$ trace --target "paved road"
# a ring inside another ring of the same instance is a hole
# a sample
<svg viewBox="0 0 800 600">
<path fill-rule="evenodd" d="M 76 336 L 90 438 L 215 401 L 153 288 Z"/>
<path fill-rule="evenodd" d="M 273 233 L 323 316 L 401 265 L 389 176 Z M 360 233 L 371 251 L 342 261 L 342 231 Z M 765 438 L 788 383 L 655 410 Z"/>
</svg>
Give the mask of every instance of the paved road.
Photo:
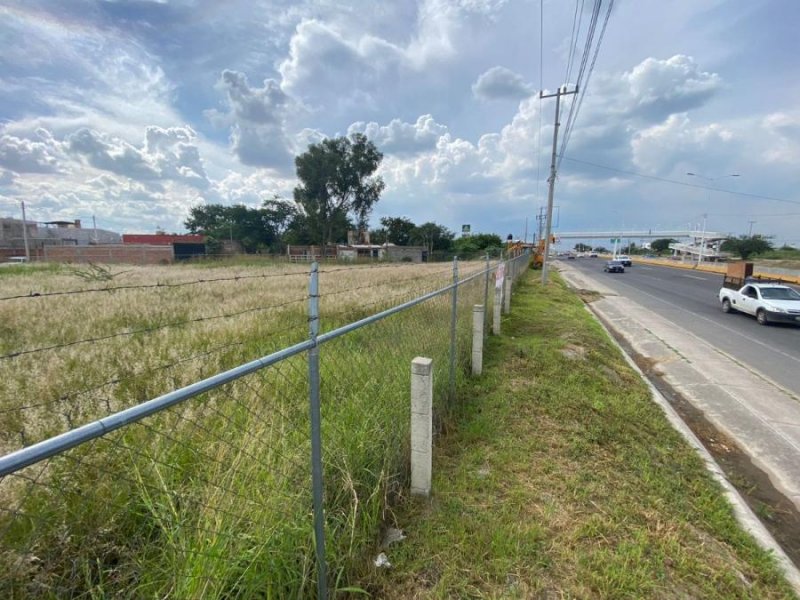
<svg viewBox="0 0 800 600">
<path fill-rule="evenodd" d="M 721 311 L 717 297 L 722 279 L 721 275 L 659 266 L 635 264 L 622 274 L 607 274 L 602 271 L 604 260 L 583 258 L 569 261 L 570 266 L 601 278 L 608 287 L 686 329 L 782 386 L 800 399 L 800 327 L 789 325 L 760 326 L 753 317 L 740 314 L 726 314 Z"/>
</svg>

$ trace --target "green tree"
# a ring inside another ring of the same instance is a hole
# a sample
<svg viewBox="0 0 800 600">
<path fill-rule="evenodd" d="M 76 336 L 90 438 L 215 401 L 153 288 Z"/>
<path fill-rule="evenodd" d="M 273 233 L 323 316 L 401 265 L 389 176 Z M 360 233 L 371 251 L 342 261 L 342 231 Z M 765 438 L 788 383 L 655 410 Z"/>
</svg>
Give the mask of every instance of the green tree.
<svg viewBox="0 0 800 600">
<path fill-rule="evenodd" d="M 380 245 L 387 242 L 387 230 L 383 227 L 370 230 L 370 240 L 372 244 L 376 244 Z"/>
<path fill-rule="evenodd" d="M 410 243 L 412 234 L 416 226 L 411 220 L 403 217 L 384 217 L 380 219 L 380 223 L 386 231 L 386 241 L 401 246 L 406 246 Z"/>
<path fill-rule="evenodd" d="M 772 250 L 773 246 L 768 237 L 758 235 L 746 236 L 730 237 L 725 240 L 721 246 L 721 250 L 739 255 L 743 260 L 747 260 L 750 256 L 760 254 Z"/>
<path fill-rule="evenodd" d="M 651 244 L 651 250 L 659 254 L 668 250 L 670 245 L 677 242 L 677 240 L 670 238 L 661 238 L 654 240 Z"/>
<path fill-rule="evenodd" d="M 420 245 L 426 248 L 429 256 L 435 251 L 447 251 L 451 249 L 455 234 L 445 227 L 432 222 L 427 222 L 416 227 L 411 234 L 411 243 L 415 245 Z"/>
<path fill-rule="evenodd" d="M 373 176 L 384 156 L 364 134 L 354 134 L 349 137 L 330 138 L 309 146 L 306 152 L 294 159 L 300 184 L 294 188 L 294 198 L 306 218 L 305 222 L 313 242 L 324 246 L 334 240 L 335 226 L 352 213 L 359 228 L 365 228 L 373 206 L 379 199 L 385 185 L 381 177 Z"/>
<path fill-rule="evenodd" d="M 592 250 L 591 246 L 583 243 L 577 243 L 574 248 L 576 252 L 588 252 Z"/>
<path fill-rule="evenodd" d="M 280 243 L 280 239 L 291 221 L 297 213 L 297 209 L 292 204 L 276 198 L 265 200 L 261 208 L 251 208 L 241 204 L 230 206 L 215 204 L 201 205 L 191 208 L 189 216 L 183 223 L 190 233 L 202 233 L 210 238 L 209 249 L 220 248 L 224 240 L 237 240 L 246 252 L 254 252 L 267 248 L 275 248 Z"/>
<path fill-rule="evenodd" d="M 497 234 L 476 234 L 466 237 L 461 237 L 453 242 L 453 250 L 460 255 L 466 255 L 475 254 L 484 250 L 500 248 L 504 246 L 502 239 Z"/>
</svg>

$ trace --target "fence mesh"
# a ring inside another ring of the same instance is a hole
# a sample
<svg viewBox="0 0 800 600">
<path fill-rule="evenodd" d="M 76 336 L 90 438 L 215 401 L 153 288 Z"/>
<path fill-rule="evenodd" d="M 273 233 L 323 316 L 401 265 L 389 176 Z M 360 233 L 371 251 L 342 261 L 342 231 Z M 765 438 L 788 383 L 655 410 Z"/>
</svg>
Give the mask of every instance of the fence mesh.
<svg viewBox="0 0 800 600">
<path fill-rule="evenodd" d="M 5 598 L 109 596 L 134 597 L 255 597 L 314 596 L 316 589 L 311 486 L 308 364 L 302 352 L 0 479 L 0 596 Z M 299 295 L 307 280 L 293 276 L 277 279 L 280 294 L 263 292 L 263 281 L 225 282 L 235 288 L 199 293 L 195 285 L 165 289 L 147 306 L 102 307 L 76 304 L 71 309 L 109 334 L 134 327 L 119 314 L 161 315 L 161 324 L 173 322 L 182 303 L 191 302 L 183 320 L 238 311 L 238 316 L 197 321 L 144 334 L 87 343 L 84 356 L 65 343 L 86 336 L 86 322 L 57 332 L 47 339 L 60 347 L 0 360 L 0 371 L 11 376 L 1 395 L 2 455 L 298 342 L 307 335 L 307 313 Z M 343 580 L 373 541 L 387 509 L 409 487 L 409 366 L 416 355 L 434 359 L 434 413 L 438 419 L 457 406 L 458 398 L 449 392 L 452 290 L 320 344 L 325 523 L 329 580 Z M 329 331 L 446 286 L 452 281 L 452 266 L 442 264 L 374 269 L 322 268 L 320 286 L 322 331 Z M 487 280 L 481 273 L 457 287 L 456 387 L 465 380 L 470 358 L 473 305 L 484 303 Z M 5 341 L 6 355 L 43 337 L 17 331 L 17 347 Z M 462 279 L 485 269 L 485 261 L 458 265 Z M 22 310 L 12 303 L 37 301 L 26 296 L 0 305 L 8 316 Z M 31 370 L 27 378 L 12 373 L 19 368 Z M 493 278 L 486 315 L 491 315 Z"/>
</svg>

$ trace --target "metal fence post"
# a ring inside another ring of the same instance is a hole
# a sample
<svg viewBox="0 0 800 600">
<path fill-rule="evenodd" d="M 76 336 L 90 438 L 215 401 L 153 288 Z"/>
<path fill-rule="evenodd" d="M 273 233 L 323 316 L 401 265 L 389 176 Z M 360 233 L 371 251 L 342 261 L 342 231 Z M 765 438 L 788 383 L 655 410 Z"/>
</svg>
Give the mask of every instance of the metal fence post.
<svg viewBox="0 0 800 600">
<path fill-rule="evenodd" d="M 482 371 L 483 337 L 485 329 L 484 324 L 485 306 L 479 305 L 474 305 L 473 310 L 472 363 L 472 375 L 481 375 Z"/>
<path fill-rule="evenodd" d="M 308 353 L 311 439 L 312 479 L 315 545 L 317 564 L 317 577 L 318 599 L 323 600 L 327 598 L 327 579 L 325 553 L 324 526 L 321 425 L 320 392 L 319 347 L 316 342 L 319 331 L 319 271 L 317 262 L 313 262 L 311 266 L 309 289 L 309 331 L 310 339 L 313 344 Z"/>
<path fill-rule="evenodd" d="M 486 257 L 486 265 L 484 297 L 484 311 L 488 311 L 489 284 L 490 274 L 490 258 L 487 250 Z M 485 339 L 488 334 L 488 319 L 484 319 L 484 329 L 483 333 Z"/>
<path fill-rule="evenodd" d="M 455 396 L 455 389 L 456 349 L 457 306 L 458 286 L 458 258 L 456 255 L 453 260 L 453 283 L 452 294 L 451 317 L 450 347 L 449 387 L 451 401 Z"/>
</svg>

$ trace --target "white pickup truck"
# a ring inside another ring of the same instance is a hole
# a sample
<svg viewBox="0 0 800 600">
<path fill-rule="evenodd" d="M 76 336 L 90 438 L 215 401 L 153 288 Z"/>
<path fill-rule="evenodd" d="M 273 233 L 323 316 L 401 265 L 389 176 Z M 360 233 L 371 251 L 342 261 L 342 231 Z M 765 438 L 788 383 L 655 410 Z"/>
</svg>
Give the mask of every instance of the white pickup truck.
<svg viewBox="0 0 800 600">
<path fill-rule="evenodd" d="M 748 282 L 739 289 L 732 289 L 728 287 L 722 287 L 719 292 L 719 299 L 721 303 L 723 312 L 728 313 L 738 311 L 755 316 L 759 324 L 766 325 L 772 322 L 794 323 L 800 325 L 800 294 L 791 287 L 774 283 L 764 283 Z"/>
</svg>

